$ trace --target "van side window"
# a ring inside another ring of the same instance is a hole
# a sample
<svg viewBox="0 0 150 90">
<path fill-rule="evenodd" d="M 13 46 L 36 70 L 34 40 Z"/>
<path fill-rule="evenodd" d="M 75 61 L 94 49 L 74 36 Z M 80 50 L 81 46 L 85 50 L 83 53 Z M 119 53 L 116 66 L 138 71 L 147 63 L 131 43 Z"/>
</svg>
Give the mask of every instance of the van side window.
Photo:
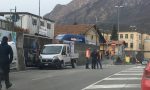
<svg viewBox="0 0 150 90">
<path fill-rule="evenodd" d="M 62 52 L 63 55 L 66 55 L 66 46 L 64 46 Z"/>
<path fill-rule="evenodd" d="M 70 48 L 71 47 L 67 46 L 67 53 L 70 53 Z"/>
</svg>

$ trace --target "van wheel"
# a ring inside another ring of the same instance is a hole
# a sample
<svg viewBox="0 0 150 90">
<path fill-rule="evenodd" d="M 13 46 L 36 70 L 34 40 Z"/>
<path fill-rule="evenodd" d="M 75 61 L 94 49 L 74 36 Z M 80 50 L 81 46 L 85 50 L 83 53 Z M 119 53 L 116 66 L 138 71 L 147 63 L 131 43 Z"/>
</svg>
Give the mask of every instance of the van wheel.
<svg viewBox="0 0 150 90">
<path fill-rule="evenodd" d="M 61 61 L 60 64 L 60 69 L 63 69 L 65 66 L 63 61 Z"/>
<path fill-rule="evenodd" d="M 71 60 L 71 62 L 72 68 L 76 68 L 76 61 L 75 60 Z"/>
<path fill-rule="evenodd" d="M 41 71 L 44 67 L 43 66 L 39 66 L 39 68 Z"/>
</svg>

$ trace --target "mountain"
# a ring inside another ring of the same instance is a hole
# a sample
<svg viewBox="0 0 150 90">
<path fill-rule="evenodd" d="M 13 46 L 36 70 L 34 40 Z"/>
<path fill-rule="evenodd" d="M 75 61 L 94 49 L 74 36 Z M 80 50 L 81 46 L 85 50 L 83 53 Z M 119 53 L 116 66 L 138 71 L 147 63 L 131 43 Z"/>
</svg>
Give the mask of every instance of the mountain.
<svg viewBox="0 0 150 90">
<path fill-rule="evenodd" d="M 71 13 L 75 12 L 79 9 L 90 3 L 93 3 L 98 0 L 74 0 L 69 3 L 70 4 L 64 5 L 59 5 L 61 4 L 56 5 L 52 12 L 48 13 L 49 14 L 44 15 L 44 17 L 49 18 L 56 21 L 56 22 L 60 20 L 62 18 L 63 18 Z"/>
<path fill-rule="evenodd" d="M 121 20 L 119 20 L 121 28 L 125 27 L 128 28 L 129 28 L 130 25 L 136 25 L 137 27 L 137 29 L 144 31 L 148 31 L 149 28 L 150 30 L 150 11 L 149 13 L 150 7 L 150 0 L 72 0 L 69 4 L 65 5 L 60 5 L 60 4 L 55 7 L 52 12 L 48 13 L 43 17 L 47 18 L 57 21 L 55 22 L 61 24 L 65 24 L 82 23 L 95 24 L 95 23 L 106 29 L 110 29 L 115 23 L 116 25 L 118 21 L 118 8 L 114 6 L 122 6 L 123 6 L 122 8 L 120 7 L 119 10 L 120 17 L 119 18 Z"/>
</svg>

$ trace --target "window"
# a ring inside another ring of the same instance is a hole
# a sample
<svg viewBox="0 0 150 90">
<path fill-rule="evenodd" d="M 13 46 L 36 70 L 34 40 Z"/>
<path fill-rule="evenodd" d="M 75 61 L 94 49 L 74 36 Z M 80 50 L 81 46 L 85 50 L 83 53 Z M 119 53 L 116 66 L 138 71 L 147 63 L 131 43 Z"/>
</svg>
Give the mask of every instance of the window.
<svg viewBox="0 0 150 90">
<path fill-rule="evenodd" d="M 141 40 L 141 35 L 139 35 L 139 40 Z"/>
<path fill-rule="evenodd" d="M 91 37 L 91 40 L 93 40 L 93 34 Z"/>
<path fill-rule="evenodd" d="M 10 23 L 6 22 L 5 21 L 5 26 L 7 30 L 10 30 Z"/>
<path fill-rule="evenodd" d="M 120 34 L 120 38 L 123 38 L 123 34 Z"/>
<path fill-rule="evenodd" d="M 51 24 L 49 23 L 47 23 L 47 29 L 51 29 Z"/>
<path fill-rule="evenodd" d="M 129 46 L 129 44 L 127 42 L 125 47 L 128 48 Z"/>
<path fill-rule="evenodd" d="M 44 21 L 40 21 L 40 25 L 44 27 Z"/>
<path fill-rule="evenodd" d="M 5 23 L 6 22 L 2 22 L 2 28 L 5 29 L 6 28 Z"/>
<path fill-rule="evenodd" d="M 67 53 L 70 53 L 70 49 L 68 45 L 67 49 Z"/>
<path fill-rule="evenodd" d="M 128 48 L 128 43 L 126 43 L 126 47 Z"/>
<path fill-rule="evenodd" d="M 128 39 L 128 34 L 125 34 L 125 38 Z"/>
<path fill-rule="evenodd" d="M 1 22 L 3 21 L 0 21 L 0 29 L 2 27 Z"/>
<path fill-rule="evenodd" d="M 134 35 L 132 34 L 130 34 L 130 38 L 133 39 L 134 37 Z"/>
<path fill-rule="evenodd" d="M 64 46 L 62 52 L 63 55 L 66 55 L 66 46 Z"/>
<path fill-rule="evenodd" d="M 32 19 L 32 23 L 33 25 L 37 25 L 37 20 L 36 19 Z"/>
<path fill-rule="evenodd" d="M 130 48 L 133 48 L 133 43 L 130 43 Z"/>
<path fill-rule="evenodd" d="M 142 45 L 140 43 L 139 45 L 139 49 L 142 49 Z"/>
</svg>

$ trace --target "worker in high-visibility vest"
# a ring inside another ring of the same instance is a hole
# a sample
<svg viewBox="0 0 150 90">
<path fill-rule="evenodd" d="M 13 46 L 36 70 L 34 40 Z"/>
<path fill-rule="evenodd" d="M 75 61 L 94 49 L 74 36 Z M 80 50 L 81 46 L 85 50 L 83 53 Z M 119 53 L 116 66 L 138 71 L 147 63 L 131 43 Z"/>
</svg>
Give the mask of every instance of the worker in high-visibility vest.
<svg viewBox="0 0 150 90">
<path fill-rule="evenodd" d="M 85 54 L 86 60 L 86 69 L 89 69 L 89 65 L 90 57 L 91 51 L 90 53 L 90 48 L 87 48 L 86 51 L 86 56 Z"/>
</svg>

